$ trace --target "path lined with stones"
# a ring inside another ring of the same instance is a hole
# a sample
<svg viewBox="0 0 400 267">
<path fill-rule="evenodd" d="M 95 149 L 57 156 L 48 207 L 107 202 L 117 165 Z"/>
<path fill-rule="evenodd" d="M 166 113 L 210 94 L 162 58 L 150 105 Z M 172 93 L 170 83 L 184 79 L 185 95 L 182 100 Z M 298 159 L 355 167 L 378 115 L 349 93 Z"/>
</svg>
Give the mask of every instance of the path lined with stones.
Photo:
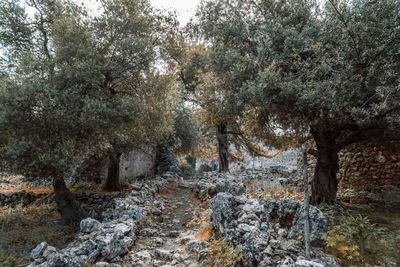
<svg viewBox="0 0 400 267">
<path fill-rule="evenodd" d="M 172 184 L 158 194 L 157 196 L 162 203 L 160 208 L 153 210 L 152 214 L 142 226 L 138 239 L 135 245 L 125 258 L 124 266 L 133 266 L 137 267 L 158 266 L 166 267 L 171 266 L 188 266 L 192 267 L 201 266 L 205 266 L 203 261 L 208 255 L 207 242 L 203 241 L 197 240 L 195 236 L 199 226 L 190 222 L 197 219 L 206 206 L 197 199 L 191 189 L 191 185 L 183 182 Z"/>
</svg>

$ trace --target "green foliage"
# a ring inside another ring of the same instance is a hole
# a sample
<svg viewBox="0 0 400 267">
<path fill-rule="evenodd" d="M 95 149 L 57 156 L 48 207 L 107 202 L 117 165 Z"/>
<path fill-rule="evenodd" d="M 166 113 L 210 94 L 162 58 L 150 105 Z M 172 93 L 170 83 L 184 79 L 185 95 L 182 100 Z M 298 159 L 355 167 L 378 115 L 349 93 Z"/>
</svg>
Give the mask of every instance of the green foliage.
<svg viewBox="0 0 400 267">
<path fill-rule="evenodd" d="M 341 217 L 337 224 L 334 225 L 328 233 L 325 239 L 327 252 L 332 254 L 343 260 L 348 264 L 383 264 L 391 262 L 395 262 L 399 260 L 397 251 L 400 234 L 399 230 L 393 231 L 375 224 L 371 223 L 369 218 L 361 215 L 355 216 L 348 214 Z"/>
<path fill-rule="evenodd" d="M 209 165 L 204 163 L 202 164 L 201 164 L 198 170 L 199 173 L 201 174 L 205 172 L 209 172 L 213 171 L 213 168 Z"/>
<path fill-rule="evenodd" d="M 62 176 L 80 163 L 84 158 L 108 149 L 112 140 L 119 139 L 123 144 L 157 142 L 171 135 L 173 131 L 173 109 L 176 97 L 174 79 L 170 75 L 157 73 L 154 66 L 159 59 L 158 51 L 163 44 L 164 19 L 152 9 L 148 1 L 144 0 L 137 1 L 113 0 L 102 1 L 102 10 L 95 16 L 89 17 L 84 9 L 70 1 L 28 1 L 25 5 L 17 1 L 8 0 L 0 2 L 0 49 L 7 52 L 1 60 L 0 99 L 0 140 L 1 160 L 6 162 L 17 172 L 36 177 Z M 25 15 L 27 6 L 29 6 L 32 16 Z"/>
<path fill-rule="evenodd" d="M 400 125 L 399 51 L 399 43 L 393 40 L 400 37 L 398 14 L 400 8 L 400 4 L 397 0 L 381 1 L 336 1 L 331 0 L 323 2 L 310 0 L 263 0 L 259 1 L 239 0 L 231 1 L 204 1 L 198 12 L 198 31 L 209 45 L 207 53 L 207 76 L 212 89 L 224 102 L 231 101 L 238 106 L 236 115 L 243 116 L 240 112 L 247 109 L 254 113 L 260 128 L 303 133 L 310 127 L 337 133 L 334 146 L 340 148 L 363 138 L 388 136 L 395 137 Z"/>
<path fill-rule="evenodd" d="M 191 113 L 189 109 L 182 104 L 175 111 L 175 116 L 174 127 L 175 131 L 174 140 L 174 145 L 173 145 L 175 152 L 180 153 L 188 153 L 194 149 L 197 145 L 199 136 L 197 124 Z"/>
</svg>

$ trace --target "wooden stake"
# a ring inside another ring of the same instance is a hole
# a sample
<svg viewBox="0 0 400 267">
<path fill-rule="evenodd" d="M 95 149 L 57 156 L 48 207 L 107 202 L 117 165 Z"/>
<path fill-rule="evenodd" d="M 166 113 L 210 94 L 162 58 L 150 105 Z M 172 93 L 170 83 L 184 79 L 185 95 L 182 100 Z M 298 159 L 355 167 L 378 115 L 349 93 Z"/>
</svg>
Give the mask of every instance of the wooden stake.
<svg viewBox="0 0 400 267">
<path fill-rule="evenodd" d="M 306 258 L 310 260 L 311 254 L 310 233 L 309 209 L 309 192 L 308 171 L 308 159 L 307 157 L 308 151 L 305 145 L 304 144 L 302 148 L 303 164 L 303 171 L 304 193 L 304 230 L 305 246 Z"/>
</svg>

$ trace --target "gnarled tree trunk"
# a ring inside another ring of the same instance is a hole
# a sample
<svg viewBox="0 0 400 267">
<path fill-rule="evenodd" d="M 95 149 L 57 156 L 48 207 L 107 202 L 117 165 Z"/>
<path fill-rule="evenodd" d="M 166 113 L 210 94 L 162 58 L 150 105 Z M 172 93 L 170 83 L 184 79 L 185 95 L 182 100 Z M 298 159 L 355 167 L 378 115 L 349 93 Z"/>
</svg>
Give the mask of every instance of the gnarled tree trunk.
<svg viewBox="0 0 400 267">
<path fill-rule="evenodd" d="M 317 147 L 317 152 L 315 156 L 317 157 L 317 162 L 311 188 L 311 203 L 314 204 L 326 203 L 331 204 L 336 202 L 336 198 L 338 185 L 337 173 L 339 169 L 339 159 L 338 155 L 339 149 L 336 143 L 336 139 L 340 133 L 333 131 L 311 129 L 311 131 Z"/>
<path fill-rule="evenodd" d="M 218 143 L 219 163 L 219 172 L 229 172 L 229 162 L 228 155 L 229 143 L 227 137 L 227 124 L 225 123 L 220 123 L 217 127 L 217 139 Z"/>
<path fill-rule="evenodd" d="M 107 177 L 104 189 L 108 191 L 119 191 L 121 190 L 121 186 L 119 178 L 120 172 L 120 158 L 122 154 L 122 153 L 117 150 L 117 149 L 113 147 L 113 151 L 111 153 L 109 157 L 109 163 Z"/>
<path fill-rule="evenodd" d="M 78 225 L 83 217 L 83 214 L 74 194 L 68 189 L 63 178 L 53 178 L 53 186 L 55 193 L 55 198 L 57 205 L 58 210 L 61 215 L 61 220 L 63 224 L 72 225 Z"/>
</svg>

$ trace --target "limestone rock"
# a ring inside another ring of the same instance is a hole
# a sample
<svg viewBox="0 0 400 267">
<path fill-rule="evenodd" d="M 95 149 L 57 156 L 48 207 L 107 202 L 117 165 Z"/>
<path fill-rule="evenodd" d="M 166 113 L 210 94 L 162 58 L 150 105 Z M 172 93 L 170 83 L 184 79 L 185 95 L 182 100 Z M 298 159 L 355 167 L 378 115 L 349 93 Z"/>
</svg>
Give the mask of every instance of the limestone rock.
<svg viewBox="0 0 400 267">
<path fill-rule="evenodd" d="M 68 244 L 65 248 L 58 250 L 44 242 L 38 245 L 31 253 L 31 262 L 29 267 L 54 267 L 58 266 L 81 267 L 85 264 L 95 264 L 97 260 L 101 259 L 103 261 L 94 266 L 101 266 L 118 267 L 123 261 L 121 257 L 126 254 L 133 245 L 137 237 L 138 225 L 147 215 L 145 208 L 150 207 L 154 200 L 154 194 L 166 186 L 170 181 L 161 177 L 147 180 L 136 187 L 141 188 L 140 192 L 135 191 L 123 197 L 119 197 L 111 199 L 112 205 L 102 213 L 100 221 L 92 218 L 87 218 L 81 221 L 80 226 L 80 231 L 72 242 Z M 144 264 L 137 266 L 148 266 L 149 257 L 143 252 L 139 261 Z M 147 203 L 139 207 L 138 203 Z"/>
<path fill-rule="evenodd" d="M 90 218 L 86 218 L 80 222 L 80 231 L 81 233 L 85 233 L 87 234 L 92 232 L 95 231 L 99 230 L 101 227 L 101 223 L 98 221 L 94 219 Z"/>
<path fill-rule="evenodd" d="M 247 199 L 243 197 L 238 198 L 228 193 L 219 193 L 209 201 L 212 212 L 212 224 L 217 233 L 219 234 L 234 246 L 239 246 L 243 252 L 246 266 L 272 266 L 280 264 L 279 266 L 295 266 L 295 261 L 298 257 L 304 255 L 304 245 L 297 239 L 302 234 L 304 222 L 302 204 L 292 200 L 257 200 Z M 313 244 L 318 247 L 322 242 L 322 237 L 327 231 L 327 222 L 325 217 L 321 211 L 312 205 L 310 208 L 310 222 L 312 233 Z M 321 252 L 319 256 L 324 259 L 328 257 Z M 316 247 L 314 249 L 321 250 L 320 248 Z M 327 265 L 328 266 L 335 266 L 335 264 Z"/>
<path fill-rule="evenodd" d="M 49 245 L 45 242 L 42 242 L 31 251 L 30 256 L 31 260 L 33 260 L 38 259 L 41 255 L 42 257 L 42 255 L 44 251 L 48 246 Z"/>
</svg>

